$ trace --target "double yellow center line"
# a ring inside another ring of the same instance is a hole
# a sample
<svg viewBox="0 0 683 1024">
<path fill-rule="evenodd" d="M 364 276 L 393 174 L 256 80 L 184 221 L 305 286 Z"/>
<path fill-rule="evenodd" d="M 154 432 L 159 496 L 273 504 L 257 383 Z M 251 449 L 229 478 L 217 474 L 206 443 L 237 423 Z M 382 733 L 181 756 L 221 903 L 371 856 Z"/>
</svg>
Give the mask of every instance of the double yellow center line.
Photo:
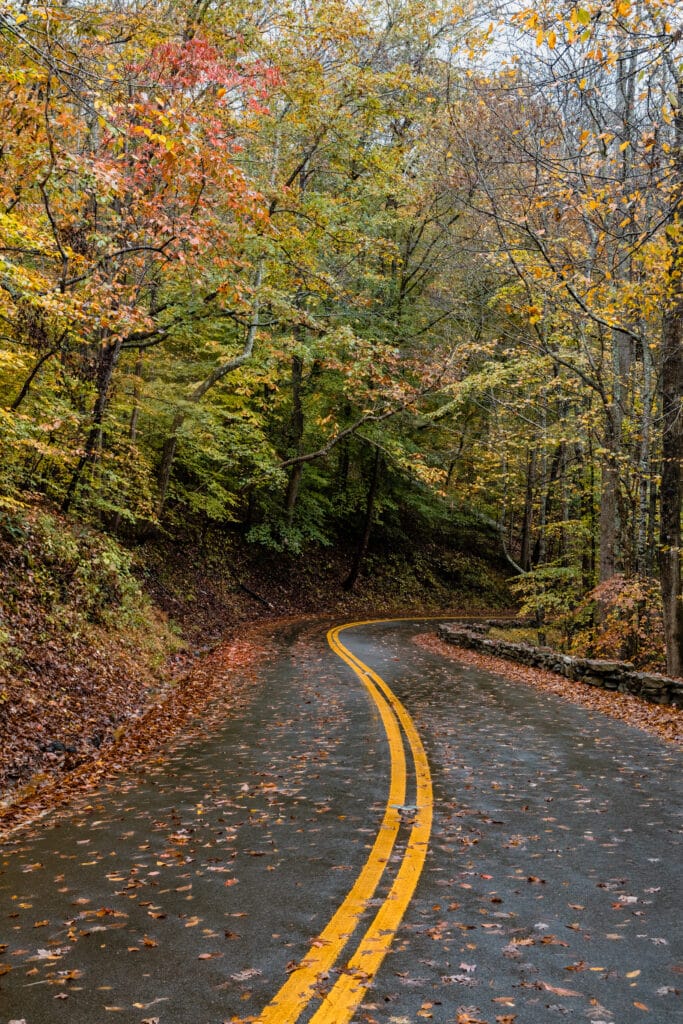
<svg viewBox="0 0 683 1024">
<path fill-rule="evenodd" d="M 414 892 L 424 864 L 431 830 L 433 798 L 430 771 L 423 745 L 408 712 L 385 682 L 340 642 L 339 635 L 343 630 L 384 620 L 370 620 L 334 627 L 326 636 L 333 651 L 354 670 L 378 709 L 387 737 L 391 759 L 389 792 L 383 818 L 376 839 L 364 865 L 352 888 L 307 953 L 272 1000 L 256 1019 L 261 1024 L 294 1024 L 314 998 L 321 998 L 317 987 L 323 985 L 328 971 L 334 966 L 355 930 L 359 919 L 376 891 L 396 842 L 401 824 L 400 808 L 405 804 L 407 781 L 406 759 L 403 739 L 405 735 L 415 778 L 415 812 L 403 858 L 390 890 L 336 981 L 311 1017 L 309 1024 L 345 1024 L 350 1020 L 382 963 Z"/>
</svg>

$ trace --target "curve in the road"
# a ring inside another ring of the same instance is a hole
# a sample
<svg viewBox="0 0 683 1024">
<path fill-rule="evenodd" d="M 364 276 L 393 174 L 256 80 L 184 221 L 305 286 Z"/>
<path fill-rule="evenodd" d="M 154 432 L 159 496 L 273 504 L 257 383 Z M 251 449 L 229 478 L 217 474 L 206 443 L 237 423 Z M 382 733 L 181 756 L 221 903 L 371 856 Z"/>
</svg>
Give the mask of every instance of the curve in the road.
<svg viewBox="0 0 683 1024">
<path fill-rule="evenodd" d="M 373 847 L 353 887 L 301 962 L 265 1009 L 256 1017 L 260 1024 L 294 1024 L 314 997 L 321 976 L 335 965 L 356 928 L 358 920 L 376 891 L 396 842 L 401 822 L 399 810 L 405 803 L 407 778 L 402 729 L 410 751 L 416 786 L 415 815 L 402 861 L 390 890 L 342 973 L 312 1017 L 309 1024 L 344 1024 L 349 1021 L 382 963 L 414 892 L 424 864 L 431 830 L 433 801 L 430 771 L 423 745 L 410 715 L 387 684 L 340 641 L 339 634 L 344 630 L 382 620 L 370 620 L 337 626 L 327 633 L 330 648 L 353 669 L 378 709 L 387 737 L 391 758 L 390 787 L 383 819 Z"/>
</svg>

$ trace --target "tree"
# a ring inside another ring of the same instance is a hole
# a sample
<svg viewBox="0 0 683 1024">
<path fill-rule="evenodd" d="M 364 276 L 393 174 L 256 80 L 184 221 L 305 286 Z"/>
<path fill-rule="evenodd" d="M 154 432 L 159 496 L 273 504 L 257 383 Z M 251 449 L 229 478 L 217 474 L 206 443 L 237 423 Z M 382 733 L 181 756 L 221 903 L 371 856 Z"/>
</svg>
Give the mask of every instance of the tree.
<svg viewBox="0 0 683 1024">
<path fill-rule="evenodd" d="M 456 148 L 475 188 L 473 206 L 495 230 L 504 248 L 500 265 L 512 271 L 518 287 L 504 289 L 528 324 L 521 347 L 548 356 L 563 376 L 572 375 L 582 395 L 579 403 L 568 393 L 564 407 L 579 410 L 589 393 L 594 396 L 582 418 L 595 437 L 567 439 L 600 456 L 600 579 L 621 571 L 644 571 L 650 564 L 647 539 L 653 532 L 658 456 L 667 446 L 667 494 L 659 493 L 660 523 L 674 543 L 662 543 L 662 554 L 672 563 L 662 577 L 664 601 L 673 609 L 680 606 L 680 577 L 672 569 L 680 524 L 680 494 L 674 479 L 680 472 L 680 440 L 671 429 L 680 400 L 679 386 L 670 324 L 675 322 L 677 283 L 662 268 L 670 264 L 672 223 L 677 225 L 681 198 L 676 184 L 677 30 L 665 20 L 673 5 L 656 1 L 636 9 L 622 2 L 607 8 L 589 4 L 561 10 L 550 3 L 515 16 L 520 29 L 504 71 L 496 77 L 473 76 L 467 84 L 479 129 L 473 131 L 457 117 L 452 118 Z M 665 400 L 654 388 L 668 347 L 667 404 L 671 412 L 657 446 L 652 434 L 657 404 Z M 669 665 L 681 665 L 674 650 L 679 642 L 668 636 Z"/>
</svg>

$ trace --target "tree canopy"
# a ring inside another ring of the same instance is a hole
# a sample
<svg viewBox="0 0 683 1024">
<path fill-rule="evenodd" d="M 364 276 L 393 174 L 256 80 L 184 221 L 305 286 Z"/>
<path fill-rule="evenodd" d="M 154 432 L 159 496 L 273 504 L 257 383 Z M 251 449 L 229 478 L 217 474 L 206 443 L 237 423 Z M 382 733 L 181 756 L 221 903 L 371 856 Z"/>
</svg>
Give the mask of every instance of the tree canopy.
<svg viewBox="0 0 683 1024">
<path fill-rule="evenodd" d="M 675 0 L 652 0 L 481 6 L 430 0 L 262 0 L 87 0 L 47 3 L 7 0 L 0 13 L 0 440 L 0 507 L 9 512 L 36 495 L 114 531 L 179 530 L 188 519 L 241 530 L 246 542 L 295 551 L 329 543 L 351 526 L 360 546 L 346 584 L 353 586 L 373 522 L 403 533 L 467 515 L 495 530 L 527 601 L 539 613 L 575 609 L 595 587 L 661 589 L 669 672 L 683 672 L 683 602 L 681 596 L 681 499 L 683 351 L 683 23 Z"/>
</svg>

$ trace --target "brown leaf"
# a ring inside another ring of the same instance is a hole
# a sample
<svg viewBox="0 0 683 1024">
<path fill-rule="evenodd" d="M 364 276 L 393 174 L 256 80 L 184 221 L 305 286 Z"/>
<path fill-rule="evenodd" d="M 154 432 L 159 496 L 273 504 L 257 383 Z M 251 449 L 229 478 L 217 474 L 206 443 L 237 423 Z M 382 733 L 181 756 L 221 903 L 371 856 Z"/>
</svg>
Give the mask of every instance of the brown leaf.
<svg viewBox="0 0 683 1024">
<path fill-rule="evenodd" d="M 544 990 L 560 996 L 571 997 L 577 997 L 581 995 L 579 992 L 561 987 L 552 986 L 543 982 L 539 982 L 538 987 Z"/>
</svg>

